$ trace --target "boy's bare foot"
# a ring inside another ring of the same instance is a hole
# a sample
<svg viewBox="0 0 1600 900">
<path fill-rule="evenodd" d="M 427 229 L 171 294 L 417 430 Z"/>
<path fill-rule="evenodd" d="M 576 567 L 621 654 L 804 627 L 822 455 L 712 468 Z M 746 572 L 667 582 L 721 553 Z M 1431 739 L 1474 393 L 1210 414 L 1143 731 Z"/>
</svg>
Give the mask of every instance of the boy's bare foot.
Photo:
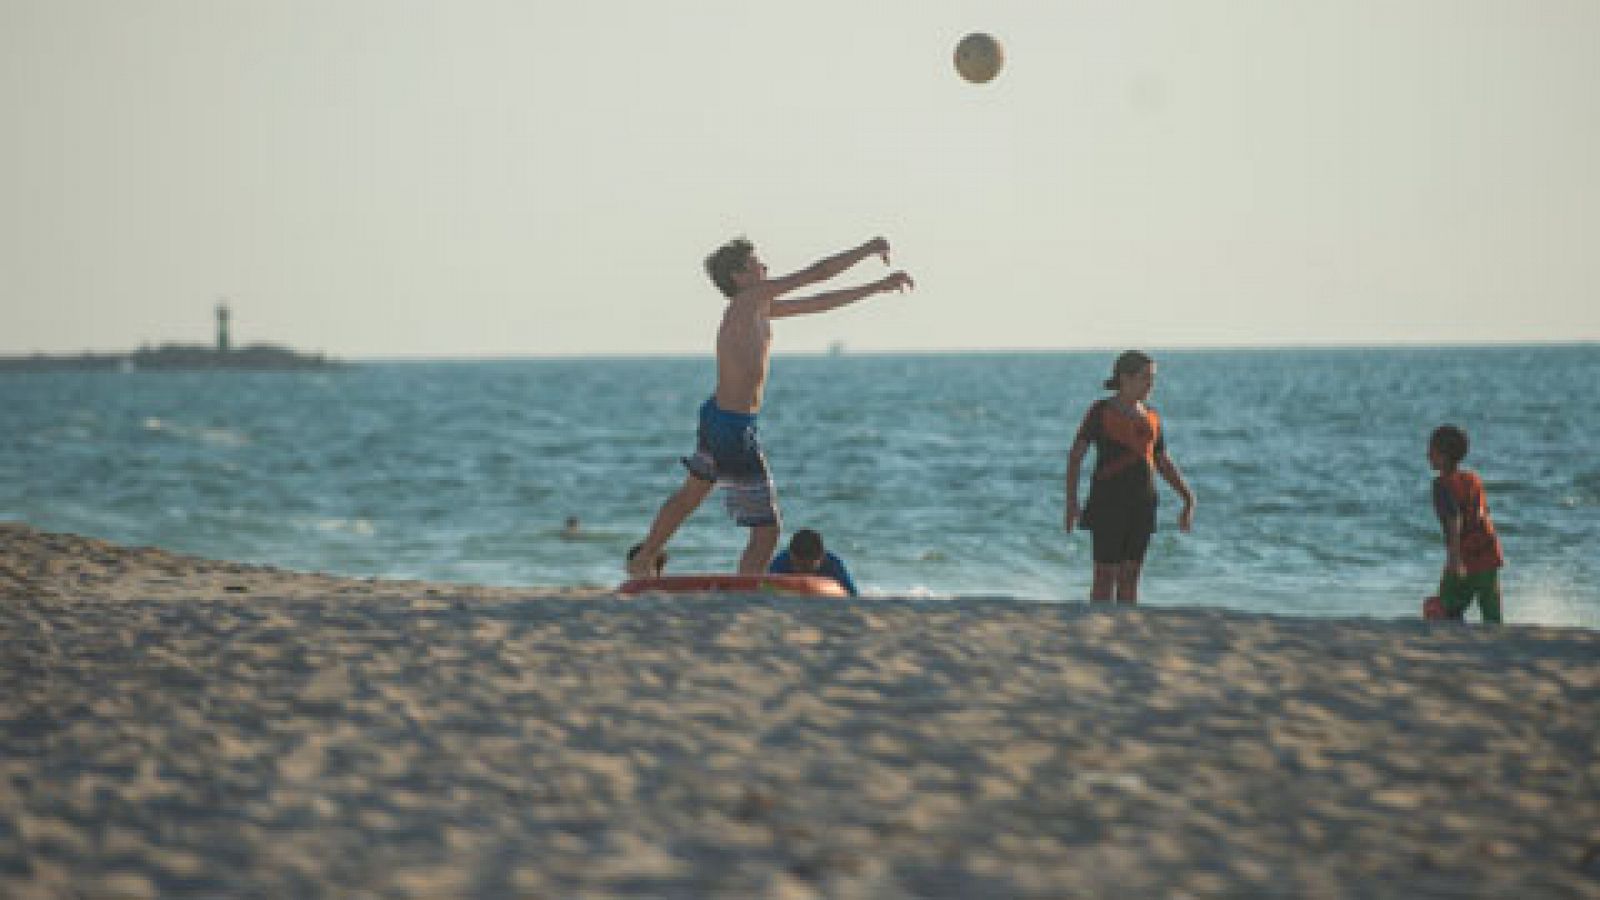
<svg viewBox="0 0 1600 900">
<path fill-rule="evenodd" d="M 641 552 L 628 559 L 625 565 L 625 569 L 628 576 L 635 579 L 652 577 L 657 568 L 656 561 L 659 555 L 647 557 Z"/>
</svg>

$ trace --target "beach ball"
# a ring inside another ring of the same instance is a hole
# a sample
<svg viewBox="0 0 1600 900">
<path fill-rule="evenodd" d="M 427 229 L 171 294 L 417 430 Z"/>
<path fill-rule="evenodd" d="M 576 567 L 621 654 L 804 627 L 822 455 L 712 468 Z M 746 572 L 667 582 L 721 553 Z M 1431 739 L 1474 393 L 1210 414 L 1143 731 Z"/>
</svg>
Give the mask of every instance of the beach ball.
<svg viewBox="0 0 1600 900">
<path fill-rule="evenodd" d="M 985 33 L 971 33 L 962 38 L 955 48 L 954 65 L 961 77 L 969 82 L 980 84 L 989 82 L 997 76 L 1004 62 L 1003 48 L 995 38 Z"/>
</svg>

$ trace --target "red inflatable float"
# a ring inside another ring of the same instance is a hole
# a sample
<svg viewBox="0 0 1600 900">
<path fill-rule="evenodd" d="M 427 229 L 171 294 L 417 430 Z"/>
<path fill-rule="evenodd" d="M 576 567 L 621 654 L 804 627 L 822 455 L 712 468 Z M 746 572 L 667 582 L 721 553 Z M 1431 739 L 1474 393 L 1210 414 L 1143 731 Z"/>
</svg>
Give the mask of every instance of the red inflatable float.
<svg viewBox="0 0 1600 900">
<path fill-rule="evenodd" d="M 764 594 L 826 597 L 844 597 L 848 596 L 838 582 L 826 576 L 789 574 L 744 575 L 731 574 L 679 574 L 627 580 L 619 587 L 619 594 L 630 595 L 653 593 L 692 594 L 715 593 Z"/>
</svg>

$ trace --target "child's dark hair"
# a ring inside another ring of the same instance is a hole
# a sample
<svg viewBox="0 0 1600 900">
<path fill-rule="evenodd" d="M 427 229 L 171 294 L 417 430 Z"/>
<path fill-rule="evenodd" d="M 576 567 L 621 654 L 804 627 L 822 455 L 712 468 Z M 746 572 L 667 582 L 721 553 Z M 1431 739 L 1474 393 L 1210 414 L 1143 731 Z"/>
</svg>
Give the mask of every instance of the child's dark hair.
<svg viewBox="0 0 1600 900">
<path fill-rule="evenodd" d="M 1114 362 L 1111 376 L 1102 384 L 1106 390 L 1117 391 L 1120 387 L 1120 380 L 1122 376 L 1135 375 L 1143 371 L 1151 365 L 1153 361 L 1151 357 L 1142 351 L 1134 350 L 1128 350 L 1119 355 Z"/>
<path fill-rule="evenodd" d="M 1468 436 L 1464 430 L 1454 425 L 1446 424 L 1440 426 L 1433 431 L 1429 440 L 1429 447 L 1437 452 L 1452 465 L 1459 464 L 1467 454 L 1470 446 Z"/>
<path fill-rule="evenodd" d="M 790 557 L 808 561 L 823 559 L 824 554 L 824 543 L 820 533 L 812 529 L 800 529 L 792 537 L 789 545 Z"/>
<path fill-rule="evenodd" d="M 705 267 L 707 274 L 723 294 L 730 297 L 736 292 L 736 286 L 732 279 L 733 273 L 745 269 L 754 250 L 753 244 L 747 238 L 739 237 L 725 243 L 705 259 Z"/>
</svg>

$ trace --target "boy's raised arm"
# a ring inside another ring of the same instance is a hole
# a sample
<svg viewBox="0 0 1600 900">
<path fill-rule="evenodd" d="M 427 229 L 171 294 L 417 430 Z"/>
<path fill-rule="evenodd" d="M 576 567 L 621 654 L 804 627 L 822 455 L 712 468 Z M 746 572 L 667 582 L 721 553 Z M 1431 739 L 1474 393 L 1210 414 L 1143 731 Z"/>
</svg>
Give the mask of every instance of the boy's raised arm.
<svg viewBox="0 0 1600 900">
<path fill-rule="evenodd" d="M 771 295 L 777 296 L 820 281 L 834 277 L 872 255 L 878 255 L 887 266 L 889 262 L 890 245 L 886 239 L 877 237 L 857 247 L 846 250 L 816 262 L 796 272 L 770 279 L 765 284 Z"/>
<path fill-rule="evenodd" d="M 800 298 L 774 299 L 770 306 L 769 317 L 773 319 L 828 311 L 857 301 L 873 294 L 894 291 L 902 291 L 914 287 L 913 279 L 904 271 L 898 271 L 876 281 L 863 285 Z"/>
</svg>

